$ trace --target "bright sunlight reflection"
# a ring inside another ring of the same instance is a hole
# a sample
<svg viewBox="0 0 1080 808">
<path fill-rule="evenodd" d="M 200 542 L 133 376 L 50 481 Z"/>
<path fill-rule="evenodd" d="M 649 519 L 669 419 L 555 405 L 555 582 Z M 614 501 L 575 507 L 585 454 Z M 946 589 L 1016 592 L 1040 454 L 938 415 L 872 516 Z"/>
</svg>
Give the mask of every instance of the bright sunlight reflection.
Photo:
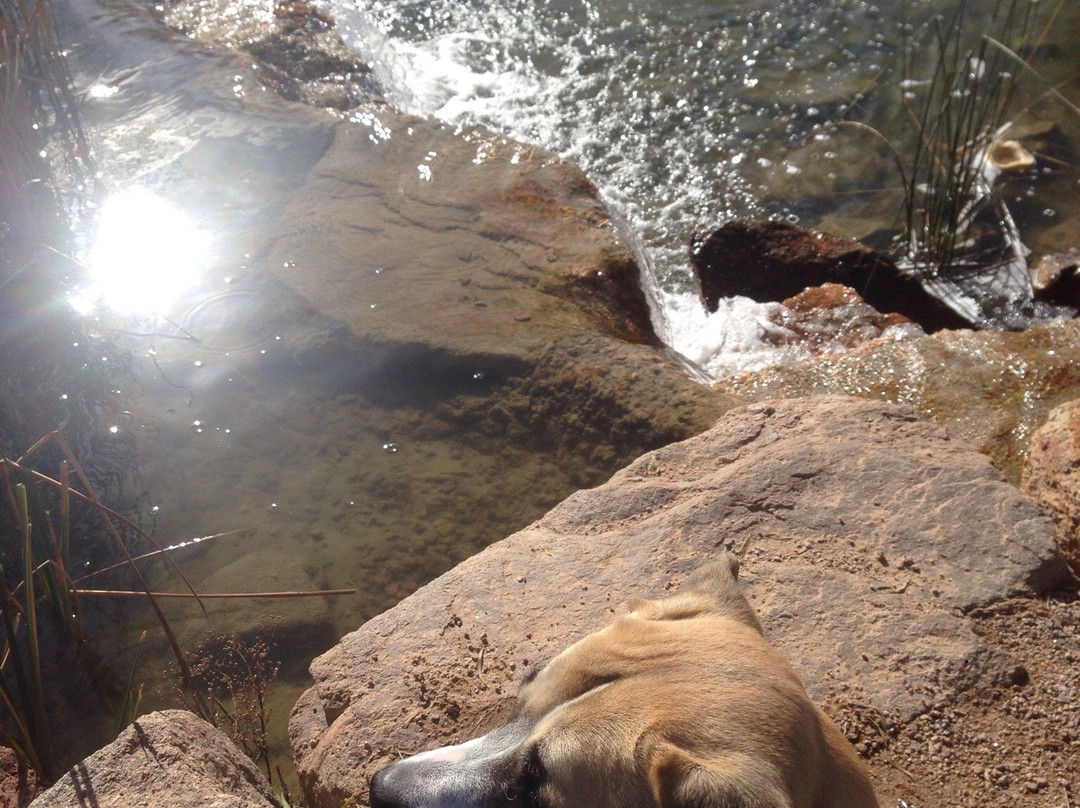
<svg viewBox="0 0 1080 808">
<path fill-rule="evenodd" d="M 88 313 L 99 303 L 121 314 L 141 316 L 167 313 L 181 294 L 195 283 L 204 267 L 209 251 L 209 235 L 197 228 L 182 212 L 160 197 L 142 188 L 131 188 L 112 196 L 102 205 L 97 220 L 96 236 L 85 261 L 93 284 L 73 299 L 72 304 L 79 312 Z"/>
</svg>

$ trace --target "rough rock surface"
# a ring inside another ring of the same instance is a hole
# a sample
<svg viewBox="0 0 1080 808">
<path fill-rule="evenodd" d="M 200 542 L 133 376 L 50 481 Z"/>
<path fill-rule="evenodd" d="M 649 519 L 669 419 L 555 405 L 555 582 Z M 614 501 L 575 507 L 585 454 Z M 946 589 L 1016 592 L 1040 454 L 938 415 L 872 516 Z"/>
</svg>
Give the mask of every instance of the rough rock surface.
<svg viewBox="0 0 1080 808">
<path fill-rule="evenodd" d="M 6 747 L 0 747 L 0 808 L 24 808 L 39 794 L 46 789 L 34 771 L 27 769 L 25 765 L 21 764 L 15 753 Z"/>
<path fill-rule="evenodd" d="M 1080 396 L 1080 321 L 1068 320 L 1015 333 L 960 331 L 943 331 L 921 339 L 877 343 L 852 352 L 769 368 L 720 381 L 713 389 L 743 403 L 811 395 L 857 395 L 878 401 L 885 400 L 914 407 L 921 416 L 945 425 L 953 436 L 982 450 L 1012 480 L 1018 483 L 1031 436 L 1055 406 Z"/>
<path fill-rule="evenodd" d="M 114 742 L 72 768 L 50 788 L 31 803 L 34 808 L 130 808 L 134 806 L 153 806 L 157 808 L 281 808 L 281 804 L 259 770 L 226 736 L 191 713 L 178 709 L 144 715 L 126 729 Z"/>
<path fill-rule="evenodd" d="M 778 221 L 736 219 L 726 223 L 711 233 L 696 236 L 691 245 L 691 261 L 703 301 L 708 311 L 716 311 L 719 298 L 740 295 L 762 302 L 777 301 L 796 295 L 805 288 L 828 283 L 838 283 L 856 289 L 870 305 L 883 312 L 898 312 L 930 331 L 968 326 L 966 321 L 926 291 L 918 281 L 901 273 L 889 258 L 856 241 Z"/>
<path fill-rule="evenodd" d="M 1030 449 L 1022 480 L 1023 489 L 1041 503 L 1057 524 L 1058 548 L 1075 572 L 1080 576 L 1080 401 L 1073 401 L 1054 408 L 1046 422 L 1033 435 Z"/>
<path fill-rule="evenodd" d="M 352 796 L 365 800 L 367 776 L 396 755 L 483 732 L 504 717 L 522 677 L 571 641 L 605 624 L 628 597 L 659 594 L 724 546 L 743 554 L 745 586 L 773 642 L 791 659 L 814 697 L 841 711 L 857 706 L 865 722 L 901 725 L 973 688 L 994 686 L 1023 676 L 1015 659 L 984 644 L 963 614 L 1011 596 L 1042 594 L 1069 575 L 1054 547 L 1054 526 L 1033 501 L 1008 484 L 986 459 L 904 408 L 839 396 L 763 403 L 731 411 L 704 435 L 644 455 L 602 486 L 574 494 L 536 523 L 461 564 L 346 638 L 311 666 L 316 685 L 298 702 L 291 719 L 291 740 L 302 781 L 312 807 L 329 808 Z"/>
</svg>

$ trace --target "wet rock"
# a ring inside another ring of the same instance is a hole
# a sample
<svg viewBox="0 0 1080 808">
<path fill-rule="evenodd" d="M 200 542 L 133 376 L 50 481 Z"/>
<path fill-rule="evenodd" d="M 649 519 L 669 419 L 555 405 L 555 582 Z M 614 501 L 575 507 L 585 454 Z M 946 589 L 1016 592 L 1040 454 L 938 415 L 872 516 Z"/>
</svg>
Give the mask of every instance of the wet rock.
<svg viewBox="0 0 1080 808">
<path fill-rule="evenodd" d="M 316 685 L 299 702 L 290 720 L 293 749 L 310 806 L 330 808 L 353 796 L 365 800 L 367 777 L 392 757 L 478 734 L 504 718 L 523 676 L 570 642 L 606 624 L 629 597 L 660 594 L 725 546 L 742 553 L 744 583 L 772 641 L 790 658 L 814 697 L 833 705 L 863 704 L 868 712 L 901 724 L 973 687 L 1011 681 L 1017 661 L 983 644 L 962 613 L 1008 596 L 1041 594 L 1068 574 L 1053 545 L 1053 526 L 1034 503 L 1005 481 L 984 456 L 955 442 L 939 427 L 918 420 L 910 409 L 850 398 L 826 397 L 762 404 L 731 411 L 705 434 L 644 455 L 600 487 L 575 493 L 538 522 L 473 557 L 348 636 L 311 666 Z"/>
<path fill-rule="evenodd" d="M 875 344 L 855 351 L 782 366 L 774 366 L 719 382 L 714 389 L 744 402 L 809 395 L 850 394 L 911 405 L 924 417 L 947 425 L 952 434 L 985 452 L 1014 481 L 1018 483 L 1031 435 L 1056 405 L 1080 396 L 1080 324 L 1071 319 L 1014 333 L 982 331 L 943 331 L 925 338 Z"/>
<path fill-rule="evenodd" d="M 770 311 L 767 316 L 773 327 L 763 329 L 764 339 L 776 345 L 790 344 L 799 346 L 813 355 L 841 352 L 870 344 L 879 340 L 899 340 L 925 335 L 923 329 L 900 314 L 883 314 L 867 304 L 853 289 L 837 284 L 827 283 L 820 286 L 811 287 L 782 302 L 782 306 Z"/>
<path fill-rule="evenodd" d="M 382 91 L 369 65 L 343 43 L 334 19 L 326 10 L 299 0 L 280 0 L 272 4 L 239 0 L 171 0 L 155 7 L 165 23 L 193 38 L 228 47 L 257 59 L 260 80 L 284 98 L 317 106 L 346 110 L 366 101 L 382 98 Z"/>
<path fill-rule="evenodd" d="M 1080 249 L 1074 248 L 1067 252 L 1050 254 L 1042 256 L 1035 262 L 1033 282 L 1036 300 L 1072 307 L 1080 310 Z"/>
<path fill-rule="evenodd" d="M 333 145 L 289 201 L 281 217 L 266 265 L 274 276 L 328 318 L 344 325 L 362 341 L 435 346 L 458 352 L 534 358 L 549 343 L 597 326 L 613 338 L 658 347 L 633 254 L 616 230 L 594 187 L 577 167 L 538 148 L 480 132 L 458 134 L 439 122 L 400 113 L 383 106 L 367 106 L 337 130 Z"/>
<path fill-rule="evenodd" d="M 223 734 L 191 713 L 179 710 L 170 710 L 142 716 L 119 735 L 114 742 L 75 766 L 32 803 L 33 808 L 81 808 L 90 805 L 100 808 L 127 808 L 131 806 L 154 806 L 158 808 L 282 808 L 281 803 L 255 764 Z"/>
<path fill-rule="evenodd" d="M 837 283 L 853 288 L 872 306 L 880 311 L 900 313 L 929 331 L 970 326 L 968 322 L 923 289 L 919 281 L 900 272 L 890 258 L 855 241 L 777 221 L 736 219 L 726 223 L 713 232 L 695 237 L 691 245 L 691 261 L 704 305 L 710 311 L 716 311 L 719 298 L 740 295 L 762 302 L 778 301 L 801 293 L 805 288 L 828 283 Z"/>
<path fill-rule="evenodd" d="M 1076 574 L 1080 576 L 1080 401 L 1072 401 L 1053 409 L 1046 422 L 1033 434 L 1030 453 L 1023 472 L 1022 485 L 1024 490 L 1041 503 L 1057 524 L 1058 548 Z"/>
<path fill-rule="evenodd" d="M 400 113 L 383 106 L 369 106 L 338 130 L 331 148 L 285 205 L 264 262 L 263 277 L 285 291 L 289 302 L 280 335 L 292 358 L 302 366 L 330 368 L 334 390 L 361 391 L 389 403 L 423 403 L 492 436 L 511 434 L 524 445 L 553 444 L 563 453 L 610 451 L 611 468 L 646 449 L 704 428 L 723 410 L 724 398 L 694 383 L 655 336 L 635 257 L 617 232 L 594 187 L 575 166 L 540 149 L 481 132 L 458 133 L 437 122 Z M 498 387 L 499 395 L 453 404 L 455 395 L 474 382 L 475 369 L 483 368 L 483 383 Z"/>
</svg>

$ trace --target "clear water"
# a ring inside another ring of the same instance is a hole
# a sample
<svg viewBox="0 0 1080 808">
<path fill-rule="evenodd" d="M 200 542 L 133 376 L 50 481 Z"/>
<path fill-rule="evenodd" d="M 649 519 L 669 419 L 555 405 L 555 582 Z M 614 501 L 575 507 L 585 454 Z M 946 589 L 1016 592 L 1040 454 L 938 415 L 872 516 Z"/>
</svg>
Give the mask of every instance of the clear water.
<svg viewBox="0 0 1080 808">
<path fill-rule="evenodd" d="M 897 119 L 898 52 L 905 20 L 917 26 L 955 6 L 955 2 L 876 3 L 863 1 L 669 2 L 662 0 L 588 0 L 584 2 L 417 0 L 328 0 L 348 43 L 371 62 L 395 105 L 464 125 L 483 125 L 544 146 L 580 164 L 623 218 L 649 267 L 655 319 L 663 339 L 716 374 L 799 357 L 778 354 L 758 341 L 760 306 L 745 300 L 730 301 L 709 318 L 697 303 L 686 251 L 690 236 L 734 216 L 779 215 L 810 226 L 825 221 L 831 229 L 857 238 L 896 223 L 898 181 L 889 154 L 872 138 L 818 128 L 844 117 L 868 122 L 902 146 L 906 122 Z M 1071 76 L 1064 89 L 1077 97 L 1075 40 L 1062 32 L 1077 30 L 1077 3 L 1067 3 L 1039 56 L 1052 81 Z M 1068 110 L 1041 97 L 1034 115 L 1070 116 Z M 978 30 L 993 5 L 981 5 L 970 28 Z"/>
</svg>

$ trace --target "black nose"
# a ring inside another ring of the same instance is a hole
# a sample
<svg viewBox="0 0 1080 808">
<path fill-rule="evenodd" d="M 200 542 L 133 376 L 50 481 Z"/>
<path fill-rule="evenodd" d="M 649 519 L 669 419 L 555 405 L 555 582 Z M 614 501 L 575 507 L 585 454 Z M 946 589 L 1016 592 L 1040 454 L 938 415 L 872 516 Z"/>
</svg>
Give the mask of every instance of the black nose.
<svg viewBox="0 0 1080 808">
<path fill-rule="evenodd" d="M 388 787 L 388 772 L 394 767 L 390 766 L 380 770 L 371 777 L 369 784 L 369 797 L 371 808 L 410 808 L 404 800 L 400 792 L 396 793 L 394 789 Z"/>
</svg>

